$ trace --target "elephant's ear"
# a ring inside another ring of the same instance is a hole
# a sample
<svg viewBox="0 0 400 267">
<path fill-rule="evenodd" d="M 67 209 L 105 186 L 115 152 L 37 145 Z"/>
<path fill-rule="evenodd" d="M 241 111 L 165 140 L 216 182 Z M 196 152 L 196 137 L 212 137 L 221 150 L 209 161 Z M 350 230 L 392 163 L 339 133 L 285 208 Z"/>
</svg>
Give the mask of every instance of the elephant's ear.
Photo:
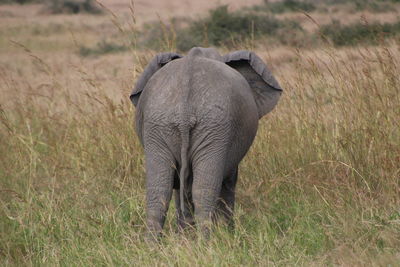
<svg viewBox="0 0 400 267">
<path fill-rule="evenodd" d="M 254 96 L 258 110 L 260 118 L 271 111 L 277 103 L 283 90 L 282 89 L 264 62 L 255 53 L 248 51 L 235 51 L 224 56 L 224 62 L 231 67 L 238 71 L 246 79 L 249 84 Z"/>
<path fill-rule="evenodd" d="M 148 64 L 145 68 L 143 72 L 139 77 L 130 96 L 132 103 L 136 106 L 139 100 L 140 95 L 145 87 L 150 78 L 160 69 L 169 62 L 182 57 L 179 54 L 167 52 L 168 53 L 161 53 L 156 55 Z"/>
</svg>

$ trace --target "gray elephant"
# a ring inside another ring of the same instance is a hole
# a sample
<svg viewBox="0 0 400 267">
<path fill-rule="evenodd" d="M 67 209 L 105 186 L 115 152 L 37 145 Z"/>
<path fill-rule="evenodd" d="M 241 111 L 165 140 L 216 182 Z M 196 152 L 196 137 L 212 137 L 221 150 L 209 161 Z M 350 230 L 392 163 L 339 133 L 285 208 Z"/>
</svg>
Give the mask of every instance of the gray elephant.
<svg viewBox="0 0 400 267">
<path fill-rule="evenodd" d="M 146 200 L 147 224 L 150 236 L 156 237 L 161 234 L 167 210 L 174 190 L 179 228 L 196 223 L 207 234 L 215 218 L 222 218 L 232 225 L 235 196 L 235 187 L 238 175 L 238 165 L 247 152 L 255 137 L 258 126 L 258 120 L 273 109 L 280 97 L 282 89 L 264 63 L 255 53 L 248 51 L 237 51 L 221 56 L 216 49 L 194 47 L 183 57 L 175 53 L 163 53 L 156 55 L 146 67 L 138 80 L 130 97 L 136 108 L 136 131 L 145 150 L 147 187 Z"/>
</svg>

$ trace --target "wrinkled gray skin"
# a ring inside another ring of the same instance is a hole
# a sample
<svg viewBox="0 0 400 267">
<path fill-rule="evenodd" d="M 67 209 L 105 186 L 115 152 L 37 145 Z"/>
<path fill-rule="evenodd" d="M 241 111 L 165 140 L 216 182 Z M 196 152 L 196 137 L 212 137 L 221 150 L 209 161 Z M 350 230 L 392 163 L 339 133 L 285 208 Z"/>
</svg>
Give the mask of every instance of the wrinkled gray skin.
<svg viewBox="0 0 400 267">
<path fill-rule="evenodd" d="M 222 57 L 214 48 L 192 48 L 185 58 L 173 53 L 165 53 L 157 55 L 144 71 L 137 83 L 131 96 L 132 101 L 136 107 L 136 127 L 137 133 L 144 147 L 146 162 L 147 194 L 147 224 L 151 238 L 161 234 L 167 210 L 174 189 L 178 224 L 181 229 L 196 222 L 206 235 L 214 218 L 222 218 L 232 225 L 232 217 L 235 199 L 235 187 L 238 175 L 238 165 L 250 147 L 256 134 L 259 119 L 273 108 L 277 102 L 282 90 L 262 61 L 253 53 L 246 51 L 237 51 Z"/>
</svg>

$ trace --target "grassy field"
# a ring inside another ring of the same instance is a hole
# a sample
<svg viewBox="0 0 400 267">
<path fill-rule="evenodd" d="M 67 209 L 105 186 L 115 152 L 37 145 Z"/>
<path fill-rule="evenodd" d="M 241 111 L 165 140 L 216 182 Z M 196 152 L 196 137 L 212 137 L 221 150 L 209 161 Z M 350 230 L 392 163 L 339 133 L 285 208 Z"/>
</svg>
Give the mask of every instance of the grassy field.
<svg viewBox="0 0 400 267">
<path fill-rule="evenodd" d="M 158 246 L 149 247 L 144 241 L 144 161 L 142 149 L 134 131 L 134 109 L 128 98 L 132 85 L 146 63 L 157 51 L 129 48 L 85 56 L 81 54 L 82 47 L 94 47 L 97 43 L 112 41 L 126 44 L 134 40 L 135 26 L 127 6 L 115 0 L 108 6 L 116 17 L 107 12 L 103 15 L 37 15 L 40 5 L 0 6 L 0 126 L 0 266 L 126 266 L 298 266 L 340 265 L 345 266 L 400 266 L 400 43 L 398 38 L 382 40 L 376 45 L 363 44 L 337 48 L 326 42 L 311 48 L 278 45 L 263 39 L 242 44 L 235 48 L 253 48 L 269 65 L 285 91 L 276 109 L 262 120 L 255 142 L 241 165 L 237 190 L 236 229 L 232 232 L 222 227 L 215 229 L 213 237 L 207 243 L 191 234 L 177 235 L 172 203 L 165 229 L 165 237 Z M 315 22 L 299 12 L 284 13 L 278 16 L 296 19 L 306 30 L 315 30 L 318 24 L 329 23 L 320 11 L 309 14 Z M 338 13 L 347 20 L 355 20 L 361 14 L 372 20 L 393 22 L 399 13 L 358 13 L 339 9 Z M 137 20 L 144 22 L 140 14 L 150 14 L 157 7 L 138 4 Z M 180 16 L 183 11 L 171 9 L 169 14 Z M 211 5 L 197 9 L 204 13 Z M 229 52 L 224 46 L 220 53 Z"/>
</svg>

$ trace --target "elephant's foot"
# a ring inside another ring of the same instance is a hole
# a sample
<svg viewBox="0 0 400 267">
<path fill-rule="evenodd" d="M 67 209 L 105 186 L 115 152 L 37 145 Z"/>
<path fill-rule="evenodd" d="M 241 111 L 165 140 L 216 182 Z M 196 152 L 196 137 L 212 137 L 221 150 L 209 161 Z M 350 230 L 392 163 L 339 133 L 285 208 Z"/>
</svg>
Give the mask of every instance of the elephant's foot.
<svg viewBox="0 0 400 267">
<path fill-rule="evenodd" d="M 221 201 L 218 209 L 214 216 L 214 221 L 215 221 L 217 225 L 219 225 L 227 227 L 230 231 L 234 230 L 235 224 L 233 217 L 233 209 L 225 204 L 223 201 Z"/>
<path fill-rule="evenodd" d="M 200 236 L 203 240 L 207 240 L 210 239 L 211 233 L 212 232 L 215 225 L 214 216 L 213 217 L 214 212 L 210 211 L 199 211 L 195 214 L 197 230 Z"/>
<path fill-rule="evenodd" d="M 165 215 L 164 211 L 160 211 L 159 209 L 154 209 L 148 208 L 147 221 L 147 232 L 145 238 L 146 242 L 150 243 L 154 243 L 159 241 L 161 239 L 162 235 L 162 231 L 165 219 Z"/>
<path fill-rule="evenodd" d="M 161 240 L 162 236 L 162 232 L 158 232 L 148 231 L 145 236 L 144 238 L 146 243 L 151 245 L 152 244 L 159 243 Z"/>
<path fill-rule="evenodd" d="M 198 228 L 199 232 L 201 238 L 206 241 L 210 239 L 212 229 L 213 225 L 212 221 L 204 221 L 200 223 Z"/>
</svg>

